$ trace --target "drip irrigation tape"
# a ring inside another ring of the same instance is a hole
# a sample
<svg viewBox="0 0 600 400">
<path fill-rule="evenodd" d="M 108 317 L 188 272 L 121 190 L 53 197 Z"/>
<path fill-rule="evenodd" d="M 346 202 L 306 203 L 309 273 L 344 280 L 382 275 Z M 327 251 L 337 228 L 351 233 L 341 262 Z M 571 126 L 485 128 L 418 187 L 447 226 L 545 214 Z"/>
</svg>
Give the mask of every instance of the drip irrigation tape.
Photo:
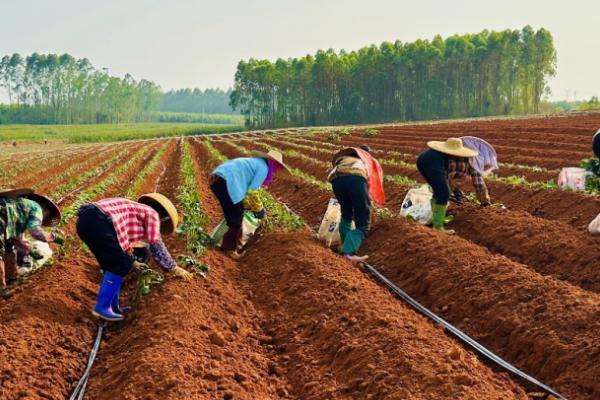
<svg viewBox="0 0 600 400">
<path fill-rule="evenodd" d="M 500 366 L 557 398 L 563 400 L 567 399 L 548 386 L 538 380 L 515 367 L 511 364 L 495 354 L 460 330 L 422 305 L 403 291 L 375 268 L 371 265 L 367 263 L 363 263 L 368 272 L 385 285 L 400 298 L 422 314 L 443 327 L 452 334 L 470 347 Z"/>
<path fill-rule="evenodd" d="M 75 389 L 69 399 L 70 400 L 82 400 L 86 390 L 89 376 L 90 372 L 95 360 L 97 353 L 99 349 L 104 328 L 106 324 L 105 322 L 101 322 L 98 329 L 97 333 L 96 338 L 92 347 L 85 370 Z"/>
<path fill-rule="evenodd" d="M 566 398 L 542 382 L 520 370 L 488 349 L 454 326 L 428 309 L 410 296 L 381 273 L 372 265 L 362 262 L 369 273 L 389 289 L 400 298 L 420 313 L 441 326 L 469 347 L 504 369 L 514 374 L 560 400 L 567 400 Z M 280 201 L 289 212 L 299 215 L 286 204 Z M 306 225 L 313 234 L 316 232 L 307 225 Z"/>
</svg>

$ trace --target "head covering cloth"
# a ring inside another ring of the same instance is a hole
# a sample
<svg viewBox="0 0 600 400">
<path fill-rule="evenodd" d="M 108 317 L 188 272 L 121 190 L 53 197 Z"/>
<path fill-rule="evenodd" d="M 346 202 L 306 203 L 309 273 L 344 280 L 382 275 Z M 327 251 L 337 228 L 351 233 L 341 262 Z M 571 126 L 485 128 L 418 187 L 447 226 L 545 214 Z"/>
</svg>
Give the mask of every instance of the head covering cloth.
<svg viewBox="0 0 600 400">
<path fill-rule="evenodd" d="M 497 154 L 493 146 L 486 141 L 477 137 L 471 136 L 465 136 L 460 138 L 462 141 L 464 146 L 474 150 L 478 151 L 478 155 L 474 157 L 469 157 L 469 164 L 473 169 L 483 176 L 489 175 L 493 171 L 499 169 L 499 166 L 497 160 Z"/>
</svg>

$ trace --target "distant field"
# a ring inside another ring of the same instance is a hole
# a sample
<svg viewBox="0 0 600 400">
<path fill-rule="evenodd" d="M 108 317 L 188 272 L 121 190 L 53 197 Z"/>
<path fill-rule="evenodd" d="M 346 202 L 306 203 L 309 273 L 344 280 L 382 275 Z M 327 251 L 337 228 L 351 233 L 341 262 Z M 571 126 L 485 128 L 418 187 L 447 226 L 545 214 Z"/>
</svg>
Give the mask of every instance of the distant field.
<svg viewBox="0 0 600 400">
<path fill-rule="evenodd" d="M 86 125 L 0 125 L 0 141 L 39 141 L 46 140 L 53 141 L 57 140 L 69 143 L 104 142 L 120 141 L 136 139 L 157 138 L 184 135 L 198 135 L 239 131 L 243 130 L 242 124 L 209 124 L 187 123 L 140 123 L 138 124 L 108 124 Z"/>
<path fill-rule="evenodd" d="M 152 115 L 160 122 L 175 123 L 193 123 L 216 124 L 244 125 L 244 116 L 237 114 L 214 114 L 198 113 L 176 112 L 157 112 Z"/>
</svg>

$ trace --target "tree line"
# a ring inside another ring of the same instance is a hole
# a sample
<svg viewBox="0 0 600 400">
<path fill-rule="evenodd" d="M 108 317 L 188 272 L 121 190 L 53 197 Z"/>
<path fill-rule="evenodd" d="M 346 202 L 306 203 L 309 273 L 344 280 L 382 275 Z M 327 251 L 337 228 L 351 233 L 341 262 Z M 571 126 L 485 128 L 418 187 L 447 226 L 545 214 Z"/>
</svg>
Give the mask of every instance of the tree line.
<svg viewBox="0 0 600 400">
<path fill-rule="evenodd" d="M 551 33 L 543 28 L 536 31 L 527 25 L 521 30 L 485 31 L 475 34 L 456 35 L 443 39 L 439 35 L 430 40 L 418 40 L 412 43 L 386 42 L 350 52 L 329 50 L 299 58 L 275 61 L 252 59 L 240 61 L 237 67 L 234 89 L 230 97 L 231 106 L 242 113 L 249 128 L 257 128 L 379 122 L 532 113 L 539 112 L 541 99 L 550 91 L 546 85 L 549 77 L 555 75 L 556 54 Z"/>
<path fill-rule="evenodd" d="M 88 59 L 76 59 L 70 55 L 42 54 L 34 53 L 26 57 L 16 54 L 3 56 L 0 60 L 0 88 L 4 89 L 9 105 L 0 105 L 0 123 L 68 124 L 85 123 L 112 123 L 149 121 L 152 112 L 157 110 L 160 104 L 162 94 L 159 86 L 152 82 L 144 79 L 137 81 L 129 74 L 122 78 L 111 76 L 104 70 L 95 69 Z"/>
<path fill-rule="evenodd" d="M 234 110 L 229 106 L 229 100 L 232 90 L 223 91 L 222 89 L 208 89 L 202 90 L 197 88 L 195 89 L 183 89 L 167 91 L 164 95 L 160 107 L 160 111 L 211 114 L 235 114 Z"/>
</svg>

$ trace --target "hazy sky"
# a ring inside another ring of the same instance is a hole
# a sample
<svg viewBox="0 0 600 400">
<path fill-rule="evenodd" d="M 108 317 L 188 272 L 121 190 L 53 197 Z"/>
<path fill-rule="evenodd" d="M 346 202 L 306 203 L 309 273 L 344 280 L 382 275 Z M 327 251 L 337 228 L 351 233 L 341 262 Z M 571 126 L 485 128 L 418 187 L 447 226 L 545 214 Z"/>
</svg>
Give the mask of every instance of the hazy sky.
<svg viewBox="0 0 600 400">
<path fill-rule="evenodd" d="M 508 28 L 519 29 L 529 23 L 533 28 L 546 27 L 553 34 L 558 54 L 558 74 L 550 83 L 554 98 L 587 98 L 600 93 L 600 0 L 496 0 L 410 0 L 233 0 L 227 1 L 171 0 L 0 0 L 0 55 L 16 52 L 27 54 L 34 52 L 70 53 L 76 57 L 88 57 L 96 68 L 107 67 L 112 74 L 121 76 L 128 72 L 137 78 L 146 78 L 159 84 L 165 89 L 184 87 L 228 87 L 232 85 L 236 64 L 240 59 L 259 58 L 296 57 L 328 48 L 351 50 L 384 41 L 430 39 L 436 34 L 447 35 L 477 32 L 486 29 L 502 30 Z"/>
</svg>

